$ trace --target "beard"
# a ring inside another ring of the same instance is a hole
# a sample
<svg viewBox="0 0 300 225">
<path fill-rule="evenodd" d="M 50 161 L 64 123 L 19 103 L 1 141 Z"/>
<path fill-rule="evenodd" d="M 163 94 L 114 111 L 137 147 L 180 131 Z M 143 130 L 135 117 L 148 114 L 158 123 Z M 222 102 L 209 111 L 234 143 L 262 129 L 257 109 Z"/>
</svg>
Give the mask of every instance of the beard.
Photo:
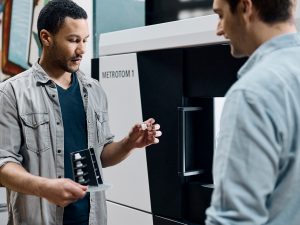
<svg viewBox="0 0 300 225">
<path fill-rule="evenodd" d="M 72 59 L 59 59 L 59 58 L 55 60 L 55 64 L 60 68 L 65 71 L 71 73 L 77 72 L 79 69 L 79 65 L 74 65 L 76 66 L 69 65 L 69 62 L 72 62 Z"/>
<path fill-rule="evenodd" d="M 64 57 L 62 54 L 61 50 L 57 47 L 56 42 L 54 42 L 50 53 L 52 60 L 53 66 L 57 67 L 66 72 L 71 73 L 77 72 L 79 69 L 80 64 L 75 64 L 74 62 L 77 60 L 81 60 L 82 56 L 77 56 L 75 55 L 71 57 Z"/>
</svg>

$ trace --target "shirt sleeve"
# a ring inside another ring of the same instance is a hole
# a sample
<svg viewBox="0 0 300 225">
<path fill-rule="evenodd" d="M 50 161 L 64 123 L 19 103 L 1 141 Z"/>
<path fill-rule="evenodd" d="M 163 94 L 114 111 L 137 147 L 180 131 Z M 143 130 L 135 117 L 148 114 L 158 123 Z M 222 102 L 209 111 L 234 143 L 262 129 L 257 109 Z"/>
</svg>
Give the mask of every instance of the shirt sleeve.
<svg viewBox="0 0 300 225">
<path fill-rule="evenodd" d="M 207 216 L 206 225 L 215 225 L 219 224 L 226 225 L 242 225 L 265 224 L 268 218 L 268 198 L 271 194 L 274 188 L 278 171 L 279 155 L 281 148 L 282 137 L 278 124 L 276 124 L 276 119 L 268 106 L 267 100 L 251 91 L 239 90 L 235 90 L 228 94 L 223 110 L 217 145 L 214 154 L 214 163 L 213 170 L 215 186 L 212 197 L 211 205 L 206 212 Z"/>
<path fill-rule="evenodd" d="M 7 163 L 10 162 L 21 164 L 23 157 L 19 154 L 21 143 L 21 129 L 19 123 L 16 105 L 14 102 L 14 98 L 7 84 L 4 88 L 0 88 L 0 168 Z"/>
</svg>

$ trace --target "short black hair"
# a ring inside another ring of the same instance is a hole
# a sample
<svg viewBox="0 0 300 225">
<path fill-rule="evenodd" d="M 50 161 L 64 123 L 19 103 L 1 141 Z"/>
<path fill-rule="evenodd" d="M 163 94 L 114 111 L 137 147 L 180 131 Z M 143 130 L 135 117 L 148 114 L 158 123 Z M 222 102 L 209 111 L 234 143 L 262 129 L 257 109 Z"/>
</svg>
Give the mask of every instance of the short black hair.
<svg viewBox="0 0 300 225">
<path fill-rule="evenodd" d="M 295 1 L 291 0 L 252 0 L 254 7 L 258 10 L 259 16 L 262 21 L 266 23 L 272 24 L 278 22 L 285 22 L 291 19 L 293 10 L 292 10 L 294 5 L 293 5 Z M 231 10 L 231 12 L 234 13 L 240 0 L 225 0 L 229 3 Z"/>
<path fill-rule="evenodd" d="M 37 23 L 38 35 L 41 43 L 42 43 L 40 37 L 40 32 L 43 28 L 52 34 L 56 34 L 59 30 L 63 24 L 66 17 L 69 17 L 73 19 L 87 19 L 87 14 L 85 10 L 74 2 L 70 0 L 51 0 L 43 7 L 39 14 Z"/>
</svg>

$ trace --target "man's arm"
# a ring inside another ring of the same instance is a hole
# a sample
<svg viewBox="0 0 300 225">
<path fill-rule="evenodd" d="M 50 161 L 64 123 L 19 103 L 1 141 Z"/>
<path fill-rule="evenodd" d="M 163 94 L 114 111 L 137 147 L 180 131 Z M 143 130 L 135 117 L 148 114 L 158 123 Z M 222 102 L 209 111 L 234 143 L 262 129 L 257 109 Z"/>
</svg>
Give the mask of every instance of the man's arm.
<svg viewBox="0 0 300 225">
<path fill-rule="evenodd" d="M 206 225 L 229 224 L 234 225 L 265 224 L 268 219 L 267 198 L 272 195 L 276 180 L 277 168 L 279 159 L 280 145 L 276 139 L 276 131 L 279 127 L 275 127 L 273 122 L 275 118 L 270 118 L 270 110 L 267 104 L 268 100 L 261 98 L 268 97 L 257 95 L 256 92 L 236 90 L 228 95 L 223 109 L 217 146 L 214 153 L 213 173 L 214 177 L 214 189 L 212 197 L 211 205 L 206 212 L 207 216 Z M 276 104 L 276 101 L 269 100 L 270 104 Z"/>
<path fill-rule="evenodd" d="M 84 197 L 87 187 L 79 184 L 69 179 L 50 179 L 32 175 L 25 170 L 21 165 L 12 162 L 6 164 L 0 168 L 0 184 L 14 191 L 19 192 L 24 194 L 33 195 L 47 199 L 51 203 L 64 207 L 73 202 Z"/>
<path fill-rule="evenodd" d="M 133 126 L 133 127 L 127 136 L 120 141 L 111 143 L 106 145 L 103 150 L 101 156 L 101 160 L 103 168 L 104 167 L 112 166 L 126 159 L 131 152 L 135 148 L 140 148 L 145 147 L 152 144 L 158 143 L 159 139 L 157 137 L 161 136 L 161 133 L 159 124 L 154 124 L 155 120 L 151 118 L 142 123 L 147 125 L 144 130 L 141 124 L 137 124 Z"/>
<path fill-rule="evenodd" d="M 21 165 L 23 158 L 19 153 L 21 140 L 21 131 L 19 121 L 18 112 L 15 99 L 12 88 L 11 88 L 8 83 L 0 85 L 0 185 L 4 186 L 14 191 L 45 198 L 49 201 L 55 204 L 63 207 L 74 201 L 78 200 L 84 196 L 87 189 L 87 187 L 78 184 L 68 179 L 51 179 L 35 176 L 27 172 Z"/>
</svg>

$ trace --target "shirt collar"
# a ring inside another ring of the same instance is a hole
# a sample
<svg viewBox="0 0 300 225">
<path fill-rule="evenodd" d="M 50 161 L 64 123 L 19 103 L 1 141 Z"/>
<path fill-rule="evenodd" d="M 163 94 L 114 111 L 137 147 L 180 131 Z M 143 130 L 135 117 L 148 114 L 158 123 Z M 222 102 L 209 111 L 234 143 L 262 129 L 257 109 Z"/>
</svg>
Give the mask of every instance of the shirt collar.
<svg viewBox="0 0 300 225">
<path fill-rule="evenodd" d="M 37 61 L 37 62 L 34 63 L 32 67 L 34 71 L 34 76 L 38 83 L 40 83 L 45 84 L 49 82 L 50 80 L 49 76 L 47 74 Z"/>
<path fill-rule="evenodd" d="M 239 79 L 252 69 L 252 67 L 258 63 L 258 62 L 263 60 L 265 56 L 269 55 L 272 52 L 283 48 L 292 47 L 296 45 L 299 46 L 300 42 L 300 37 L 298 33 L 287 33 L 289 34 L 285 34 L 274 37 L 268 41 L 259 46 L 249 58 L 246 63 L 242 66 L 238 72 L 238 79 Z"/>
<path fill-rule="evenodd" d="M 32 67 L 35 72 L 34 75 L 38 83 L 45 84 L 49 83 L 50 84 L 51 84 L 51 80 L 47 73 L 44 70 L 38 62 L 37 60 L 33 65 Z M 92 82 L 88 79 L 86 77 L 82 71 L 79 70 L 76 72 L 78 80 L 82 83 L 83 86 L 89 86 L 89 88 L 92 84 Z"/>
</svg>

